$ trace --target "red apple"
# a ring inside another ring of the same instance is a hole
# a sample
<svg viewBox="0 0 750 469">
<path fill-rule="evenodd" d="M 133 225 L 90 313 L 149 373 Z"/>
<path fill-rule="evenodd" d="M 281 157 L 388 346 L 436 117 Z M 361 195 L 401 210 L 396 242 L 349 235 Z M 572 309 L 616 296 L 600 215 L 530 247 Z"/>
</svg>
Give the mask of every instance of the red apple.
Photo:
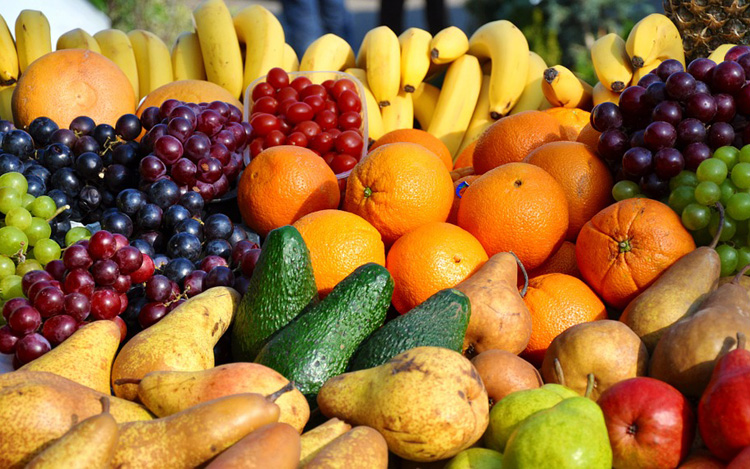
<svg viewBox="0 0 750 469">
<path fill-rule="evenodd" d="M 599 397 L 598 402 L 604 414 L 613 452 L 613 466 L 617 468 L 674 468 L 688 455 L 695 433 L 695 419 L 693 411 L 687 399 L 677 390 L 667 383 L 649 377 L 638 377 L 622 381 L 610 387 Z"/>
</svg>

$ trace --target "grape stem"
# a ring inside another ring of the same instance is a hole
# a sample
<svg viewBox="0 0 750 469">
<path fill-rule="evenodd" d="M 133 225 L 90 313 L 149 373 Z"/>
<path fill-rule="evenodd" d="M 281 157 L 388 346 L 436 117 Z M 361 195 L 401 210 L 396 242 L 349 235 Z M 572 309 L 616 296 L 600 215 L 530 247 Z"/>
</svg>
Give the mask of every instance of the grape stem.
<svg viewBox="0 0 750 469">
<path fill-rule="evenodd" d="M 717 231 L 712 241 L 708 247 L 712 249 L 716 249 L 722 233 L 725 222 L 725 214 L 723 205 L 719 202 L 715 202 L 715 206 L 718 211 L 719 215 L 719 222 L 718 226 Z"/>
<path fill-rule="evenodd" d="M 47 220 L 48 223 L 52 221 L 54 218 L 62 213 L 66 210 L 70 209 L 71 208 L 69 204 L 68 206 L 67 204 L 57 209 L 55 213 L 48 219 Z"/>
</svg>

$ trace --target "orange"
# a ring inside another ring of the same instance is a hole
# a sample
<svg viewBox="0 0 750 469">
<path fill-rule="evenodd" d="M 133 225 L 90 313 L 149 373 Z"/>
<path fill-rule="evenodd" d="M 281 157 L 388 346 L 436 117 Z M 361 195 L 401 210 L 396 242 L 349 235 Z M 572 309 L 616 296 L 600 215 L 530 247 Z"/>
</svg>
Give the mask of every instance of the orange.
<svg viewBox="0 0 750 469">
<path fill-rule="evenodd" d="M 559 121 L 564 131 L 563 136 L 565 140 L 572 141 L 576 141 L 581 132 L 590 122 L 590 112 L 582 109 L 574 108 L 555 107 L 544 110 L 545 113 L 550 115 Z"/>
<path fill-rule="evenodd" d="M 231 93 L 221 86 L 211 82 L 202 80 L 180 80 L 163 85 L 155 89 L 144 98 L 137 110 L 136 114 L 140 116 L 145 109 L 151 106 L 159 107 L 163 102 L 169 99 L 175 99 L 179 101 L 196 103 L 218 101 L 222 101 L 233 105 L 243 111 L 243 106 Z"/>
<path fill-rule="evenodd" d="M 591 148 L 582 143 L 565 141 L 548 143 L 531 152 L 523 161 L 540 167 L 549 173 L 562 187 L 565 192 L 569 210 L 569 224 L 566 239 L 571 241 L 575 240 L 582 226 L 598 212 L 613 202 L 611 193 L 613 184 L 613 178 L 608 168 L 597 156 Z"/>
<path fill-rule="evenodd" d="M 522 161 L 531 151 L 546 143 L 563 140 L 563 129 L 559 121 L 545 112 L 532 110 L 501 118 L 482 133 L 477 141 L 473 156 L 473 165 L 477 174 L 483 174 L 494 168 L 507 163 Z"/>
<path fill-rule="evenodd" d="M 379 147 L 367 155 L 353 169 L 348 179 L 343 206 L 344 210 L 357 214 L 372 224 L 381 234 L 386 245 L 390 245 L 402 235 L 430 222 L 442 222 L 446 220 L 453 202 L 453 182 L 449 172 L 440 160 L 430 151 L 420 145 L 412 143 L 394 143 Z"/>
<path fill-rule="evenodd" d="M 613 204 L 601 211 L 583 226 L 576 242 L 576 252 L 577 262 L 584 279 L 606 302 L 618 309 L 624 309 L 630 301 L 643 291 L 679 258 L 695 249 L 693 237 L 682 225 L 680 217 L 668 206 L 655 200 L 644 198 L 631 198 Z"/>
<path fill-rule="evenodd" d="M 248 226 L 264 237 L 272 229 L 293 223 L 305 215 L 320 210 L 337 208 L 340 198 L 340 193 L 336 176 L 323 159 L 310 150 L 302 147 L 282 145 L 267 149 L 256 156 L 245 169 L 239 182 L 237 200 L 242 218 Z"/>
<path fill-rule="evenodd" d="M 587 145 L 596 151 L 598 147 L 599 138 L 601 133 L 595 130 L 589 123 L 582 129 L 576 141 Z"/>
<path fill-rule="evenodd" d="M 523 299 L 531 314 L 532 320 L 532 334 L 526 349 L 521 356 L 539 368 L 544 358 L 545 352 L 555 337 L 570 327 L 578 324 L 607 318 L 605 306 L 593 291 L 582 281 L 572 276 L 558 273 L 553 273 L 540 276 L 530 280 L 528 289 Z"/>
<path fill-rule="evenodd" d="M 477 139 L 461 151 L 453 166 L 453 169 L 457 169 L 467 167 L 473 167 L 473 154 L 477 143 Z"/>
<path fill-rule="evenodd" d="M 449 171 L 453 169 L 453 160 L 450 151 L 442 141 L 428 132 L 418 129 L 398 129 L 387 133 L 382 136 L 371 145 L 369 151 L 372 151 L 380 146 L 392 143 L 404 142 L 415 143 L 421 145 L 431 151 L 441 159 Z"/>
<path fill-rule="evenodd" d="M 395 287 L 392 302 L 397 311 L 404 314 L 440 290 L 453 287 L 468 277 L 484 264 L 489 257 L 477 239 L 465 230 L 448 223 L 435 222 L 423 225 L 399 238 L 393 245 L 387 255 L 386 266 L 394 280 Z"/>
<path fill-rule="evenodd" d="M 98 124 L 105 123 L 114 126 L 118 118 L 124 114 L 133 113 L 136 105 L 136 97 L 129 80 L 116 64 L 102 55 L 92 51 L 80 49 L 68 49 L 48 53 L 30 64 L 19 79 L 12 100 L 13 117 L 17 127 L 25 128 L 37 117 L 44 116 L 53 120 L 62 128 L 67 128 L 71 121 L 78 116 L 88 116 Z"/>
<path fill-rule="evenodd" d="M 448 223 L 456 224 L 457 220 L 457 214 L 461 199 L 458 194 L 462 197 L 468 185 L 480 177 L 479 175 L 468 175 L 457 179 L 454 183 L 454 195 L 453 204 L 447 220 Z M 465 182 L 467 185 L 459 190 L 458 186 Z"/>
<path fill-rule="evenodd" d="M 558 249 L 564 239 L 568 226 L 568 206 L 563 188 L 552 176 L 539 167 L 525 163 L 510 163 L 494 169 L 472 182 L 463 194 L 458 211 L 457 224 L 473 234 L 482 244 L 490 257 L 498 252 L 511 251 L 517 255 L 527 270 L 534 270 Z"/>
<path fill-rule="evenodd" d="M 293 225 L 300 233 L 309 251 L 318 291 L 321 298 L 327 295 L 337 284 L 358 267 L 366 263 L 371 262 L 385 266 L 385 249 L 379 232 L 363 218 L 348 212 L 336 210 L 322 210 L 308 214 L 296 221 Z"/>
<path fill-rule="evenodd" d="M 581 274 L 577 264 L 575 249 L 575 244 L 569 241 L 564 241 L 558 250 L 546 261 L 540 267 L 528 273 L 530 279 L 532 278 L 551 273 L 560 273 L 572 276 L 581 279 Z M 519 284 L 522 285 L 524 280 L 522 275 L 519 275 Z"/>
</svg>

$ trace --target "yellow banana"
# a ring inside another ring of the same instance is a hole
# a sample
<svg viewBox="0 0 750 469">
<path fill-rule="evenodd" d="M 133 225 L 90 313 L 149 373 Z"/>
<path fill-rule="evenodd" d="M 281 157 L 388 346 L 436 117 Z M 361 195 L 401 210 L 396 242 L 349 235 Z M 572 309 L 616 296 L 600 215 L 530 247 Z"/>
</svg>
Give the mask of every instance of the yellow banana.
<svg viewBox="0 0 750 469">
<path fill-rule="evenodd" d="M 651 62 L 638 69 L 635 69 L 634 72 L 633 77 L 631 81 L 631 85 L 637 85 L 641 78 L 645 75 L 653 71 L 666 59 L 662 59 L 658 58 Z"/>
<path fill-rule="evenodd" d="M 101 50 L 95 38 L 81 28 L 76 28 L 65 33 L 58 38 L 56 45 L 56 50 L 67 49 L 87 49 L 101 54 Z"/>
<path fill-rule="evenodd" d="M 15 36 L 17 53 L 20 73 L 24 72 L 30 63 L 42 56 L 52 51 L 51 43 L 49 22 L 45 15 L 40 11 L 34 10 L 22 10 L 16 20 L 15 27 Z"/>
<path fill-rule="evenodd" d="M 388 26 L 379 26 L 369 31 L 364 38 L 356 61 L 358 68 L 365 68 L 370 89 L 381 107 L 388 106 L 398 93 L 400 86 L 400 47 L 398 38 Z"/>
<path fill-rule="evenodd" d="M 113 29 L 105 29 L 93 35 L 103 55 L 111 60 L 123 71 L 130 81 L 134 91 L 134 95 L 140 99 L 139 84 L 139 73 L 136 59 L 132 44 L 127 34 L 121 30 Z"/>
<path fill-rule="evenodd" d="M 193 10 L 193 22 L 200 42 L 207 79 L 223 87 L 236 97 L 240 97 L 243 91 L 243 62 L 238 38 L 230 12 L 223 0 L 205 0 Z M 259 44 L 252 44 L 248 49 L 262 46 Z"/>
<path fill-rule="evenodd" d="M 729 43 L 727 44 L 723 44 L 716 48 L 708 57 L 717 64 L 724 61 L 724 57 L 729 50 L 737 44 Z"/>
<path fill-rule="evenodd" d="M 292 47 L 286 42 L 284 46 L 283 61 L 283 69 L 288 72 L 295 72 L 299 70 L 300 63 L 296 53 Z"/>
<path fill-rule="evenodd" d="M 308 46 L 300 62 L 299 67 L 299 71 L 338 71 L 354 67 L 355 63 L 355 57 L 352 49 L 348 42 L 336 35 L 329 33 L 317 39 Z M 319 74 L 310 78 L 317 83 L 321 83 L 331 77 L 326 74 Z"/>
<path fill-rule="evenodd" d="M 421 129 L 426 130 L 428 129 L 440 95 L 440 89 L 433 85 L 423 82 L 416 89 L 414 93 L 412 93 L 414 112 L 415 117 Z"/>
<path fill-rule="evenodd" d="M 0 87 L 0 119 L 9 121 L 13 122 L 14 120 L 12 112 L 11 100 L 12 98 L 13 92 L 16 86 L 15 84 L 3 87 Z"/>
<path fill-rule="evenodd" d="M 430 33 L 419 28 L 409 28 L 398 37 L 401 50 L 401 89 L 409 93 L 413 93 L 416 88 L 425 78 L 430 66 L 430 42 L 432 38 Z"/>
<path fill-rule="evenodd" d="M 509 113 L 520 97 L 526 85 L 526 75 L 528 70 L 529 52 L 528 43 L 523 33 L 514 25 L 510 22 L 505 20 L 499 20 L 482 25 L 471 37 L 469 43 L 469 53 L 480 59 L 489 58 L 492 66 L 490 92 L 490 112 L 493 119 L 497 119 Z"/>
<path fill-rule="evenodd" d="M 594 43 L 591 49 L 591 56 L 593 65 L 597 76 L 600 82 L 610 90 L 616 92 L 621 92 L 624 88 L 628 86 L 632 79 L 633 71 L 630 60 L 626 50 L 625 41 L 618 35 L 614 33 L 610 33 L 597 39 Z"/>
<path fill-rule="evenodd" d="M 370 140 L 376 140 L 382 136 L 385 132 L 381 113 L 378 104 L 369 88 L 367 81 L 366 71 L 358 68 L 349 68 L 344 71 L 356 78 L 361 82 L 364 90 L 366 111 L 368 124 L 368 135 Z"/>
<path fill-rule="evenodd" d="M 137 65 L 139 81 L 139 100 L 155 89 L 173 81 L 173 76 L 171 58 L 170 52 L 168 48 L 160 38 L 151 32 L 143 30 L 132 30 L 128 34 L 133 50 Z"/>
<path fill-rule="evenodd" d="M 0 87 L 12 85 L 17 81 L 19 74 L 19 69 L 18 58 L 16 50 L 15 42 L 9 28 L 1 14 L 0 17 Z"/>
<path fill-rule="evenodd" d="M 454 26 L 450 26 L 438 32 L 432 39 L 430 43 L 430 57 L 432 62 L 436 64 L 447 64 L 455 60 L 469 51 L 469 40 L 464 32 L 460 29 Z"/>
<path fill-rule="evenodd" d="M 626 43 L 626 49 L 634 68 L 640 68 L 658 58 L 671 58 L 679 61 L 685 66 L 685 60 L 682 39 L 676 26 L 666 15 L 655 13 L 647 16 L 633 26 Z"/>
<path fill-rule="evenodd" d="M 190 79 L 197 80 L 206 80 L 206 75 L 200 43 L 196 33 L 192 32 L 182 32 L 176 39 L 172 47 L 171 54 L 173 77 L 175 81 Z"/>
<path fill-rule="evenodd" d="M 537 110 L 542 104 L 546 100 L 541 87 L 544 72 L 547 68 L 546 64 L 540 56 L 531 50 L 529 53 L 529 61 L 526 82 L 524 90 L 510 113 L 511 115 L 530 110 Z"/>
<path fill-rule="evenodd" d="M 543 92 L 548 101 L 555 107 L 580 108 L 586 110 L 590 110 L 592 106 L 592 86 L 577 77 L 568 69 L 561 65 L 556 65 L 545 70 L 542 85 Z"/>
<path fill-rule="evenodd" d="M 428 132 L 440 139 L 448 148 L 455 159 L 457 152 L 474 113 L 482 84 L 482 72 L 477 58 L 472 55 L 465 54 L 451 64 L 448 69 L 432 119 L 428 128 Z M 492 89 L 492 81 L 490 87 L 490 97 Z"/>
<path fill-rule="evenodd" d="M 489 90 L 491 82 L 490 76 L 483 75 L 481 88 L 475 109 L 456 154 L 460 154 L 466 147 L 479 138 L 486 128 L 493 124 L 496 121 L 490 117 L 489 110 Z"/>
<path fill-rule="evenodd" d="M 385 133 L 400 129 L 412 129 L 414 117 L 412 95 L 402 90 L 391 100 L 391 104 L 381 109 L 382 120 L 383 124 L 383 129 Z"/>
<path fill-rule="evenodd" d="M 593 105 L 595 106 L 601 103 L 606 102 L 611 102 L 619 105 L 619 99 L 620 93 L 614 92 L 604 86 L 601 82 L 597 82 L 594 86 L 592 92 Z"/>
<path fill-rule="evenodd" d="M 281 24 L 274 14 L 263 6 L 255 4 L 240 10 L 233 19 L 237 39 L 245 45 L 244 79 L 242 86 L 243 91 L 256 79 L 267 74 L 270 69 L 284 66 L 284 59 L 285 36 Z"/>
</svg>

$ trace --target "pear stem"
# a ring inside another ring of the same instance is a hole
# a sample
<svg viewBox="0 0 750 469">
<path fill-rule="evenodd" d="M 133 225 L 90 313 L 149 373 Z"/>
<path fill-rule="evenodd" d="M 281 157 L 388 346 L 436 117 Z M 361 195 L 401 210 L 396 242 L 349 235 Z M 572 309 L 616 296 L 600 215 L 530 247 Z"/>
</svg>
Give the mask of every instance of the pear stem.
<svg viewBox="0 0 750 469">
<path fill-rule="evenodd" d="M 265 397 L 271 402 L 274 402 L 280 397 L 284 394 L 291 391 L 295 388 L 295 384 L 292 380 L 283 387 L 277 391 Z"/>
<path fill-rule="evenodd" d="M 108 397 L 103 395 L 100 399 L 100 400 L 102 407 L 102 413 L 109 413 L 110 411 L 110 401 Z"/>
<path fill-rule="evenodd" d="M 740 332 L 738 332 L 736 338 L 737 336 L 737 349 L 741 349 L 744 350 L 746 346 L 746 337 L 744 333 Z"/>
<path fill-rule="evenodd" d="M 587 376 L 587 386 L 584 395 L 584 397 L 590 398 L 591 394 L 592 394 L 595 383 L 595 377 L 593 373 L 589 373 Z"/>
<path fill-rule="evenodd" d="M 565 381 L 565 377 L 562 369 L 561 364 L 558 358 L 554 358 L 554 369 L 557 380 L 559 384 L 564 386 L 566 385 Z"/>
<path fill-rule="evenodd" d="M 718 226 L 717 231 L 712 240 L 712 241 L 708 247 L 714 250 L 717 246 L 721 236 L 725 222 L 725 214 L 723 205 L 719 202 L 715 202 L 715 206 L 718 211 L 719 215 L 719 222 Z"/>
<path fill-rule="evenodd" d="M 121 378 L 123 379 L 116 379 L 114 382 L 115 385 L 119 385 L 132 384 L 138 385 L 141 381 L 141 379 L 125 378 Z"/>
<path fill-rule="evenodd" d="M 738 285 L 740 284 L 740 279 L 741 279 L 743 275 L 745 275 L 748 270 L 750 270 L 750 264 L 748 264 L 739 272 L 738 272 L 734 278 L 731 283 Z"/>
<path fill-rule="evenodd" d="M 514 252 L 510 251 L 509 252 L 515 259 L 524 277 L 524 286 L 520 293 L 521 298 L 525 297 L 526 293 L 528 289 L 529 281 L 529 277 L 527 272 L 522 262 Z"/>
</svg>

